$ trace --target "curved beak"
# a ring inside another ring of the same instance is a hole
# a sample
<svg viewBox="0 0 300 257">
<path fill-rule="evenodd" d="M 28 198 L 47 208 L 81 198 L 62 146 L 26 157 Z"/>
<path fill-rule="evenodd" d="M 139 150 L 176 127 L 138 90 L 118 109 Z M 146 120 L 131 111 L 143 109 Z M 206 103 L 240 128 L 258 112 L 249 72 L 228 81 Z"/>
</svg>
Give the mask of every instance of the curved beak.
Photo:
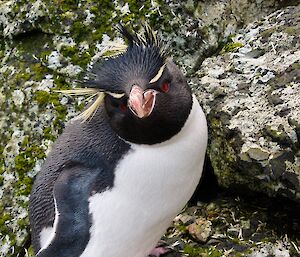
<svg viewBox="0 0 300 257">
<path fill-rule="evenodd" d="M 143 89 L 137 85 L 133 85 L 129 95 L 128 106 L 129 108 L 137 117 L 142 118 L 148 117 L 152 112 L 154 108 L 156 97 L 157 91 L 152 89 L 147 90 L 143 91 Z"/>
</svg>

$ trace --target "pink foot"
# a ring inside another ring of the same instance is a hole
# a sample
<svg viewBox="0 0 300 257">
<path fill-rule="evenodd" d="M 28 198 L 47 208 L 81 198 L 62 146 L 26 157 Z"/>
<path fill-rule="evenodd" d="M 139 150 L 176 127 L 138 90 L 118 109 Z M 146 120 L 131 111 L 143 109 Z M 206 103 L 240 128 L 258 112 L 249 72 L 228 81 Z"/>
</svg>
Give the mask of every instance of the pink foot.
<svg viewBox="0 0 300 257">
<path fill-rule="evenodd" d="M 157 247 L 155 248 L 151 251 L 149 256 L 153 256 L 158 257 L 164 254 L 169 252 L 170 250 L 166 248 L 162 247 Z"/>
</svg>

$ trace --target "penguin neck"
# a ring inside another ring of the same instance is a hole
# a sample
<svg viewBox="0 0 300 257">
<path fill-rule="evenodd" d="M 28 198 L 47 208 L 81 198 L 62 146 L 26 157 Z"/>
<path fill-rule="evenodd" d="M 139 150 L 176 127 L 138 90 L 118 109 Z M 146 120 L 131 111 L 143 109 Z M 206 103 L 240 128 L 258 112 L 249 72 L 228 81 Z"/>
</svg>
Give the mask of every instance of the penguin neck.
<svg viewBox="0 0 300 257">
<path fill-rule="evenodd" d="M 196 123 L 200 122 L 198 117 L 199 113 L 204 115 L 199 104 L 197 99 L 196 98 L 194 94 L 192 97 L 192 104 L 191 102 L 192 107 L 190 112 L 185 122 L 177 134 L 174 135 L 169 139 L 165 141 L 159 143 L 153 144 L 138 144 L 130 142 L 123 140 L 131 146 L 131 148 L 137 148 L 141 147 L 145 148 L 149 148 L 164 147 L 173 143 L 182 141 L 186 140 L 186 137 L 192 137 L 194 132 L 193 129 Z M 201 115 L 203 126 L 203 128 L 206 128 L 206 120 Z"/>
</svg>

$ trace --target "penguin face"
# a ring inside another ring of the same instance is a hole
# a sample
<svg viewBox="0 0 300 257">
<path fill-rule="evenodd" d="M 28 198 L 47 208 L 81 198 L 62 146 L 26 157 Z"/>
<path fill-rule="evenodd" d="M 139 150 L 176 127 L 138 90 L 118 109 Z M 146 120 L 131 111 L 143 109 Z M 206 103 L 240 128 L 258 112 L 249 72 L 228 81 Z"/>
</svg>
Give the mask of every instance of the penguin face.
<svg viewBox="0 0 300 257">
<path fill-rule="evenodd" d="M 191 92 L 182 73 L 172 61 L 168 61 L 165 67 L 164 71 L 159 79 L 153 83 L 146 83 L 141 80 L 132 84 L 129 92 L 126 92 L 125 96 L 119 99 L 113 97 L 108 94 L 105 98 L 105 107 L 111 127 L 114 129 L 119 136 L 127 141 L 139 144 L 153 144 L 162 142 L 169 139 L 180 131 L 184 124 L 188 116 L 192 106 L 192 101 Z"/>
<path fill-rule="evenodd" d="M 155 39 L 148 35 L 142 43 L 135 38 L 126 31 L 122 31 L 129 41 L 129 45 L 126 52 L 114 58 L 110 58 L 102 63 L 96 64 L 93 69 L 93 73 L 96 77 L 94 86 L 113 93 L 123 94 L 122 98 L 116 98 L 111 94 L 106 95 L 104 101 L 104 105 L 109 123 L 114 131 L 122 138 L 127 141 L 138 144 L 154 144 L 163 142 L 169 139 L 180 131 L 188 117 L 192 107 L 192 98 L 191 91 L 182 73 L 174 63 L 166 57 Z"/>
</svg>

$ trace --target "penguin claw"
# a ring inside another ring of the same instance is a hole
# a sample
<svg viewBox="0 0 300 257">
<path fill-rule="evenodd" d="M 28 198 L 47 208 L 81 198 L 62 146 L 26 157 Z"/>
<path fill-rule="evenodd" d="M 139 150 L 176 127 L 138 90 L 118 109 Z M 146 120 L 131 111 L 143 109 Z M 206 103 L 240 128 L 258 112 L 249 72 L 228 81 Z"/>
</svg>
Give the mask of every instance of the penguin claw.
<svg viewBox="0 0 300 257">
<path fill-rule="evenodd" d="M 169 249 L 162 247 L 157 247 L 153 249 L 150 253 L 149 257 L 155 256 L 153 257 L 159 257 L 171 251 L 169 250 L 171 249 Z"/>
</svg>

